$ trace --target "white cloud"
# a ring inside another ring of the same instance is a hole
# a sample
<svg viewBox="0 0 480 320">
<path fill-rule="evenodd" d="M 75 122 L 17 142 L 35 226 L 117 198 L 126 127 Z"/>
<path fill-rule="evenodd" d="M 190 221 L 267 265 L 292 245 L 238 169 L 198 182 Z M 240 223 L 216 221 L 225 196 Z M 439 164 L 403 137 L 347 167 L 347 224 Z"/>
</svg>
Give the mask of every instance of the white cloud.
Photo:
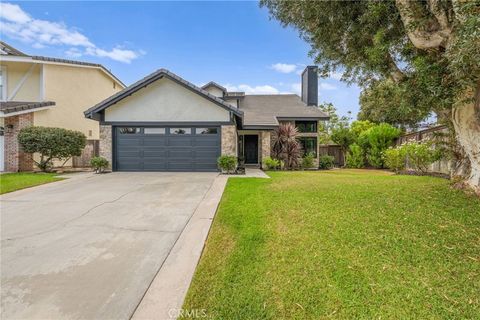
<svg viewBox="0 0 480 320">
<path fill-rule="evenodd" d="M 35 48 L 42 48 L 48 46 L 70 46 L 66 53 L 73 57 L 79 57 L 83 55 L 88 55 L 109 58 L 113 60 L 128 63 L 142 55 L 144 52 L 123 49 L 117 46 L 111 50 L 107 50 L 99 48 L 80 32 L 74 28 L 69 27 L 63 23 L 55 22 L 33 18 L 16 4 L 4 3 L 0 3 L 0 27 L 3 34 L 10 38 L 31 44 Z"/>
<path fill-rule="evenodd" d="M 278 89 L 272 86 L 268 85 L 255 86 L 251 86 L 246 84 L 241 84 L 237 86 L 228 84 L 224 86 L 227 90 L 228 91 L 239 91 L 244 92 L 247 94 L 279 94 L 280 92 Z"/>
<path fill-rule="evenodd" d="M 320 89 L 327 90 L 336 90 L 337 88 L 337 87 L 328 83 L 322 82 L 320 84 Z"/>
<path fill-rule="evenodd" d="M 27 14 L 17 5 L 6 3 L 0 3 L 0 17 L 4 19 L 12 22 L 21 23 L 26 23 L 32 20 L 28 14 Z"/>
<path fill-rule="evenodd" d="M 82 52 L 78 49 L 74 47 L 71 48 L 65 51 L 65 54 L 70 57 L 77 58 L 81 57 L 82 56 Z"/>
<path fill-rule="evenodd" d="M 109 51 L 97 48 L 87 48 L 85 53 L 88 55 L 96 56 L 101 57 L 107 57 L 114 60 L 122 62 L 129 63 L 138 57 L 140 53 L 130 50 L 125 50 L 118 47 L 117 47 Z"/>
<path fill-rule="evenodd" d="M 293 64 L 277 63 L 272 65 L 271 64 L 271 68 L 276 71 L 282 73 L 291 73 L 296 71 L 297 67 L 297 65 Z"/>
</svg>

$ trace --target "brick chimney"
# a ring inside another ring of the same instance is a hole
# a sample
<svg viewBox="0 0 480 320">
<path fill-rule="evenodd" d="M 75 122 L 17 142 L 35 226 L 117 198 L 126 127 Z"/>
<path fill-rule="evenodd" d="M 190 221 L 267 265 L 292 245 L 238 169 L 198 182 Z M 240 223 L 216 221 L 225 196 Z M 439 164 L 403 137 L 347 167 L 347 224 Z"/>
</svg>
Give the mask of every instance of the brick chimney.
<svg viewBox="0 0 480 320">
<path fill-rule="evenodd" d="M 318 66 L 307 66 L 302 73 L 302 77 L 301 96 L 303 102 L 310 106 L 318 106 Z"/>
</svg>

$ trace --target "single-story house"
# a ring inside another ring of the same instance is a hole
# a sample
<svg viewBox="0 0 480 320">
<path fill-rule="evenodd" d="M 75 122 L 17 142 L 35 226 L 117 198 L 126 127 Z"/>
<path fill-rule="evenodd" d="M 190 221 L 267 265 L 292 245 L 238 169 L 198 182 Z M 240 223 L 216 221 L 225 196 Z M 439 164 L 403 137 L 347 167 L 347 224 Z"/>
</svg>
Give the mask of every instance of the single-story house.
<svg viewBox="0 0 480 320">
<path fill-rule="evenodd" d="M 319 121 L 326 121 L 330 117 L 318 108 L 318 81 L 317 66 L 308 66 L 302 74 L 302 97 L 292 94 L 249 95 L 242 92 L 232 92 L 212 81 L 200 88 L 165 69 L 160 69 L 85 111 L 85 116 L 100 122 L 100 155 L 109 160 L 114 171 L 217 171 L 217 158 L 221 155 L 231 155 L 243 158 L 247 165 L 261 166 L 263 159 L 270 156 L 272 143 L 272 131 L 284 122 L 291 122 L 300 130 L 299 138 L 305 152 L 318 155 L 318 129 Z"/>
</svg>

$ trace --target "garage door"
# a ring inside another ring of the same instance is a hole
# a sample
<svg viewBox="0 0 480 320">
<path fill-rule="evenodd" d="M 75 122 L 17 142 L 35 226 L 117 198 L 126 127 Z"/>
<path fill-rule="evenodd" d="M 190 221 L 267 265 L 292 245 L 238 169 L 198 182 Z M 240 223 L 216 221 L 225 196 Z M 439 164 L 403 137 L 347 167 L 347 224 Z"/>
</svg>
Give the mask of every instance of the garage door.
<svg viewBox="0 0 480 320">
<path fill-rule="evenodd" d="M 117 171 L 217 171 L 217 159 L 220 155 L 220 127 L 182 127 L 115 127 L 115 161 L 114 166 Z"/>
</svg>

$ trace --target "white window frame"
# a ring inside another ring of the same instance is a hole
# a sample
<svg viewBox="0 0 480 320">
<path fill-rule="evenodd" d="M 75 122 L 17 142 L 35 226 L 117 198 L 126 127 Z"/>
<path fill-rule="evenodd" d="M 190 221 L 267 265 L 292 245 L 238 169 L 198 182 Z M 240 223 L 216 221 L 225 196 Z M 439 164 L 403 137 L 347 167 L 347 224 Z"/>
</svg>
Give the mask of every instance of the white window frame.
<svg viewBox="0 0 480 320">
<path fill-rule="evenodd" d="M 7 67 L 5 66 L 0 66 L 2 77 L 2 97 L 0 100 L 3 101 L 7 101 L 7 92 L 8 94 L 7 86 L 8 82 L 7 73 Z"/>
</svg>

